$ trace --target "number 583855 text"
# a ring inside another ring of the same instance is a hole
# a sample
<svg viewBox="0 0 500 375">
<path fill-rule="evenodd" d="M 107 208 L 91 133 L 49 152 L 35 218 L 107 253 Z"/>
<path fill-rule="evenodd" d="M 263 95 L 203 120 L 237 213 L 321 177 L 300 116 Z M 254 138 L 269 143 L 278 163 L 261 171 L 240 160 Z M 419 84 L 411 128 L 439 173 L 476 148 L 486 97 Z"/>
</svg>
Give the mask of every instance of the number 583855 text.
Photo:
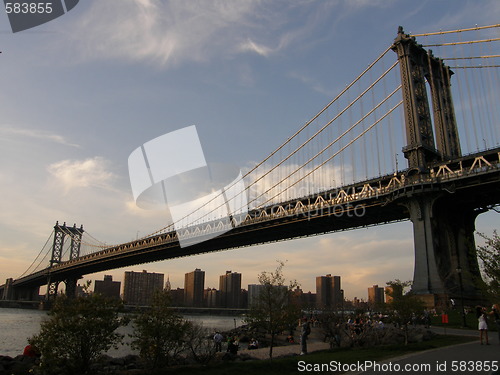
<svg viewBox="0 0 500 375">
<path fill-rule="evenodd" d="M 16 14 L 48 14 L 52 13 L 52 2 L 42 3 L 29 3 L 25 2 L 21 3 L 15 2 L 6 2 L 5 5 L 6 13 L 9 14 L 13 13 Z"/>
</svg>

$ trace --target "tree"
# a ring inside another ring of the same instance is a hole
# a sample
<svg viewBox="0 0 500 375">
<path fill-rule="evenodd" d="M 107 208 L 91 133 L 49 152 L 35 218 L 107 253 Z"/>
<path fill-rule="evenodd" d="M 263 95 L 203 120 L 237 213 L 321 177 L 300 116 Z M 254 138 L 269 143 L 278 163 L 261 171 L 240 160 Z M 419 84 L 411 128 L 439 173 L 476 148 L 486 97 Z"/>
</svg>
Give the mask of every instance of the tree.
<svg viewBox="0 0 500 375">
<path fill-rule="evenodd" d="M 187 337 L 191 324 L 170 308 L 170 296 L 168 291 L 156 291 L 153 297 L 152 305 L 136 317 L 133 322 L 134 329 L 132 336 L 131 348 L 138 350 L 141 357 L 151 368 L 160 368 L 170 365 L 174 360 L 178 358 L 181 352 L 188 348 L 187 343 Z"/>
<path fill-rule="evenodd" d="M 392 321 L 398 324 L 404 330 L 405 344 L 406 346 L 408 344 L 409 326 L 415 318 L 416 319 L 424 309 L 424 304 L 417 296 L 410 291 L 405 293 L 405 289 L 411 286 L 411 281 L 407 281 L 403 282 L 397 279 L 396 280 L 385 283 L 392 288 L 392 292 L 387 293 L 392 297 L 392 301 L 388 304 L 391 311 L 391 315 Z"/>
<path fill-rule="evenodd" d="M 300 316 L 300 307 L 292 303 L 292 293 L 294 288 L 299 284 L 294 280 L 287 285 L 282 271 L 284 266 L 284 262 L 278 260 L 278 266 L 274 272 L 262 272 L 258 277 L 259 282 L 261 287 L 256 300 L 251 303 L 249 311 L 245 321 L 253 327 L 264 329 L 271 337 L 269 349 L 269 356 L 272 360 L 273 348 L 275 341 L 275 336 L 281 332 L 295 326 Z"/>
<path fill-rule="evenodd" d="M 81 374 L 88 373 L 91 364 L 103 353 L 112 347 L 116 347 L 122 342 L 123 336 L 115 332 L 118 327 L 127 324 L 127 319 L 119 316 L 122 306 L 121 301 L 104 297 L 98 294 L 94 294 L 84 297 L 70 299 L 63 295 L 57 298 L 53 307 L 49 314 L 49 319 L 41 323 L 41 328 L 39 333 L 29 339 L 29 343 L 38 349 L 42 355 L 41 370 L 47 374 Z"/>
<path fill-rule="evenodd" d="M 206 365 L 215 357 L 216 353 L 216 348 L 214 344 L 213 336 L 207 328 L 204 328 L 202 324 L 197 324 L 190 321 L 190 326 L 187 333 L 187 338 L 186 342 L 191 356 L 194 361 L 200 364 Z"/>
<path fill-rule="evenodd" d="M 494 302 L 500 301 L 500 238 L 497 233 L 498 232 L 494 230 L 492 239 L 480 233 L 478 234 L 485 239 L 485 245 L 477 247 L 477 253 L 480 260 L 481 258 L 483 272 L 487 279 L 485 287 L 487 293 Z"/>
</svg>

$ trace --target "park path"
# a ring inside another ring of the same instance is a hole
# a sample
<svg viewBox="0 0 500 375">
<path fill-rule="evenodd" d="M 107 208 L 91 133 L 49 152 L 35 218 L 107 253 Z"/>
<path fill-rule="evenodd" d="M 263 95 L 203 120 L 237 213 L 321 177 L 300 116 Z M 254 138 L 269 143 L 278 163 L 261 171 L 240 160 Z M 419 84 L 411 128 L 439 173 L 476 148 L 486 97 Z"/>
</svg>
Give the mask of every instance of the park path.
<svg viewBox="0 0 500 375">
<path fill-rule="evenodd" d="M 323 336 L 318 328 L 313 328 L 307 342 L 308 354 L 317 351 L 326 350 L 330 347 L 328 343 L 323 342 Z M 300 344 L 298 342 L 294 344 L 290 344 L 282 346 L 277 346 L 273 347 L 273 358 L 288 356 L 295 355 L 293 354 L 299 355 L 301 350 Z M 249 350 L 244 348 L 239 350 L 239 354 L 245 353 L 256 359 L 269 359 L 269 348 L 268 347 L 264 348 L 256 349 Z"/>
<path fill-rule="evenodd" d="M 491 366 L 494 360 L 500 368 L 500 341 L 496 332 L 491 332 L 489 336 L 491 345 L 480 345 L 479 340 L 472 342 L 419 352 L 409 354 L 374 363 L 372 366 L 379 365 L 380 371 L 363 371 L 357 370 L 347 372 L 348 375 L 403 374 L 412 375 L 416 374 L 441 375 L 452 374 L 479 375 L 492 374 L 491 370 L 484 369 L 487 362 Z M 308 353 L 329 349 L 329 344 L 322 342 L 321 334 L 313 331 L 308 342 Z M 300 346 L 298 343 L 284 346 L 273 347 L 273 358 L 300 354 Z M 439 327 L 431 329 L 437 334 L 473 336 L 478 337 L 477 330 L 446 329 Z M 239 354 L 245 353 L 256 359 L 269 359 L 269 347 L 254 350 L 240 349 Z M 307 362 L 307 356 L 300 356 L 300 360 Z M 406 371 L 406 365 L 410 369 L 416 369 L 413 371 Z M 364 359 L 360 358 L 360 363 L 364 363 Z"/>
<path fill-rule="evenodd" d="M 346 373 L 350 375 L 402 374 L 409 375 L 419 374 L 434 375 L 458 374 L 469 375 L 481 375 L 492 374 L 491 365 L 495 362 L 498 367 L 500 367 L 500 341 L 497 332 L 489 332 L 489 341 L 491 345 L 480 345 L 479 340 L 479 334 L 477 330 L 452 329 L 446 329 L 439 327 L 431 329 L 436 333 L 451 335 L 473 336 L 478 338 L 477 341 L 414 353 L 378 362 L 379 367 L 375 370 L 363 371 L 351 371 Z M 491 368 L 487 368 L 487 363 Z"/>
</svg>

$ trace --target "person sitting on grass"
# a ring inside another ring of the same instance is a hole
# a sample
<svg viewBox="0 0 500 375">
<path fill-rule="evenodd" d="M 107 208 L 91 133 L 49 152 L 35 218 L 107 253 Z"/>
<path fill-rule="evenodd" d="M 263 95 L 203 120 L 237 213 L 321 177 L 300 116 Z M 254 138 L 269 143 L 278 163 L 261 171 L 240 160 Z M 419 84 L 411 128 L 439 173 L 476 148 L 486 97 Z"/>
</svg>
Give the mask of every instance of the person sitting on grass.
<svg viewBox="0 0 500 375">
<path fill-rule="evenodd" d="M 254 338 L 252 338 L 248 346 L 249 351 L 250 350 L 254 349 L 258 349 L 259 345 L 258 347 L 258 341 Z"/>
</svg>

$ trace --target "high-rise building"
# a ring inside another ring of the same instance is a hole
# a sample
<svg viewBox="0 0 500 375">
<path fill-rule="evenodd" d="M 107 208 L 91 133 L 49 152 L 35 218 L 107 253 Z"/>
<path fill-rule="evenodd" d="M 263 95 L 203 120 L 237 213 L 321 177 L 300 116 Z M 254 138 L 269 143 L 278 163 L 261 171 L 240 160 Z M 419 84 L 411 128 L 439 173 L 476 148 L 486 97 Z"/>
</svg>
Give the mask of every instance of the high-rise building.
<svg viewBox="0 0 500 375">
<path fill-rule="evenodd" d="M 334 309 L 341 308 L 342 303 L 341 280 L 341 276 L 332 276 L 330 273 L 325 276 L 320 276 L 316 277 L 316 306 L 319 308 L 327 308 Z"/>
<path fill-rule="evenodd" d="M 258 302 L 259 296 L 261 291 L 264 287 L 263 285 L 259 284 L 252 284 L 248 285 L 248 306 L 250 307 Z"/>
<path fill-rule="evenodd" d="M 195 269 L 194 271 L 185 274 L 184 294 L 184 298 L 185 306 L 192 307 L 203 307 L 204 303 L 204 288 L 205 272 L 200 269 Z"/>
<path fill-rule="evenodd" d="M 169 278 L 169 276 L 167 276 L 167 280 L 165 284 L 165 290 L 169 292 L 170 292 L 172 288 L 171 289 L 171 284 Z"/>
<path fill-rule="evenodd" d="M 248 308 L 257 303 L 259 303 L 260 298 L 260 294 L 265 290 L 266 286 L 261 284 L 248 284 Z M 288 286 L 284 285 L 276 285 L 272 286 L 271 294 L 274 296 L 280 296 L 289 295 L 288 290 Z M 264 299 L 265 301 L 265 296 Z"/>
<path fill-rule="evenodd" d="M 121 282 L 117 281 L 113 281 L 112 275 L 105 275 L 103 280 L 95 280 L 94 287 L 94 293 L 98 293 L 104 296 L 112 298 L 120 298 L 120 294 Z"/>
<path fill-rule="evenodd" d="M 230 271 L 226 271 L 226 275 L 221 275 L 219 280 L 220 302 L 220 307 L 227 308 L 241 308 L 241 275 L 242 274 Z"/>
<path fill-rule="evenodd" d="M 204 292 L 206 304 L 207 307 L 212 308 L 216 308 L 220 306 L 220 301 L 219 303 L 220 297 L 220 293 L 217 289 L 213 288 L 209 288 L 204 291 Z"/>
<path fill-rule="evenodd" d="M 154 273 L 149 273 L 145 270 L 142 272 L 137 272 L 129 271 L 125 272 L 124 281 L 124 285 L 123 300 L 128 304 L 146 306 L 151 304 L 153 295 L 156 290 L 162 290 L 164 285 L 164 274 Z"/>
<path fill-rule="evenodd" d="M 382 304 L 384 303 L 384 288 L 377 285 L 373 285 L 372 287 L 368 288 L 368 303 L 373 306 L 373 305 Z"/>
</svg>

